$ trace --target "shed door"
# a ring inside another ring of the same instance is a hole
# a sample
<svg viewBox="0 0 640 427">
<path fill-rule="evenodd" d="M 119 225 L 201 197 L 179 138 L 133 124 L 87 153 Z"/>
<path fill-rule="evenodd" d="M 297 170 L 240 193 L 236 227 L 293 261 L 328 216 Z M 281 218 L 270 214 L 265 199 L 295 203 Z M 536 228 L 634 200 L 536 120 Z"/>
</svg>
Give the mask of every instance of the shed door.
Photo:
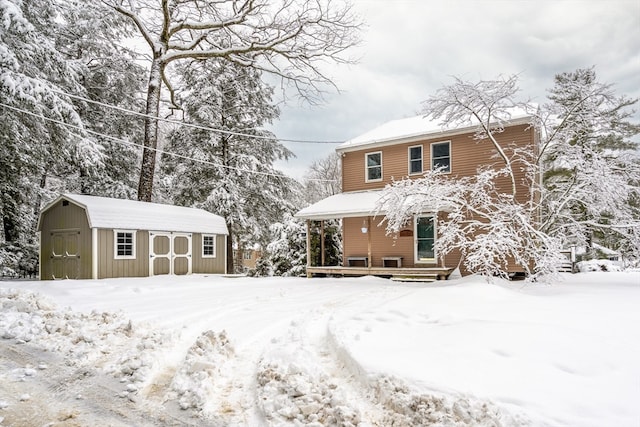
<svg viewBox="0 0 640 427">
<path fill-rule="evenodd" d="M 78 279 L 80 267 L 80 253 L 79 242 L 80 230 L 59 230 L 51 232 L 51 241 L 50 268 L 52 279 Z"/>
<path fill-rule="evenodd" d="M 150 232 L 150 240 L 149 244 L 150 252 L 149 275 L 172 274 L 190 274 L 192 271 L 192 234 L 188 233 L 172 233 Z"/>
</svg>

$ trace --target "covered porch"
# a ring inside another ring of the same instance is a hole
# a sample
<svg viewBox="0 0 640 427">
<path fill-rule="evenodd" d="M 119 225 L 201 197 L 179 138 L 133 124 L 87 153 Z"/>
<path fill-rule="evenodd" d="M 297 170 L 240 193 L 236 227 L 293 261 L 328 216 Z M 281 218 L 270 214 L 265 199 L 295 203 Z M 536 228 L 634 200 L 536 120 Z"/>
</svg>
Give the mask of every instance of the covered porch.
<svg viewBox="0 0 640 427">
<path fill-rule="evenodd" d="M 394 236 L 387 235 L 384 223 L 384 214 L 376 211 L 376 203 L 382 194 L 382 190 L 372 190 L 337 194 L 322 200 L 298 212 L 295 217 L 305 219 L 307 224 L 307 276 L 320 275 L 330 275 L 359 276 L 370 275 L 390 277 L 396 280 L 416 280 L 425 281 L 446 279 L 455 268 L 457 261 L 448 266 L 444 258 L 438 258 L 433 249 L 436 236 L 436 223 L 437 213 L 430 213 L 416 217 L 415 221 Z M 341 219 L 343 250 L 342 260 L 327 263 L 325 256 L 325 221 Z M 312 257 L 312 250 L 317 255 L 316 248 L 313 242 L 319 242 L 319 256 Z M 311 236 L 316 229 L 319 230 L 312 242 Z"/>
</svg>

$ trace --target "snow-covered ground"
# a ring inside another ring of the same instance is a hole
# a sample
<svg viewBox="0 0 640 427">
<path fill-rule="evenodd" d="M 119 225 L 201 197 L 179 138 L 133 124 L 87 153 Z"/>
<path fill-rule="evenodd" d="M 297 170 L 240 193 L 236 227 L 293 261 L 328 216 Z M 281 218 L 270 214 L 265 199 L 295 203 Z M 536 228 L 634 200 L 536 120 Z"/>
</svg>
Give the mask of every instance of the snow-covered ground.
<svg viewBox="0 0 640 427">
<path fill-rule="evenodd" d="M 22 281 L 0 282 L 0 426 L 84 425 L 387 426 L 640 426 L 640 272 L 597 272 L 566 275 L 553 285 L 498 282 L 490 285 L 478 276 L 428 284 L 394 282 L 380 278 L 243 278 L 206 275 L 89 281 L 28 282 Z"/>
</svg>

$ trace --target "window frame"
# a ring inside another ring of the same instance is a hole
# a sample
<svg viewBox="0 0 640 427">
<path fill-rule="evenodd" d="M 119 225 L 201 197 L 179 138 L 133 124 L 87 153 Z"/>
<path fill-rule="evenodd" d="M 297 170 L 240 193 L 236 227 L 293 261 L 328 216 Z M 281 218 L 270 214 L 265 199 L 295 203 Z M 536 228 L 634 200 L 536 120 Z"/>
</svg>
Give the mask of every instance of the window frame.
<svg viewBox="0 0 640 427">
<path fill-rule="evenodd" d="M 136 250 L 137 230 L 115 229 L 113 230 L 114 236 L 114 259 L 136 259 Z M 118 235 L 121 234 L 131 234 L 131 243 L 123 242 L 122 244 L 124 248 L 126 244 L 131 246 L 131 255 L 119 255 L 119 246 Z"/>
<path fill-rule="evenodd" d="M 452 160 L 451 145 L 451 140 L 445 141 L 434 142 L 430 144 L 431 157 L 430 159 L 431 167 L 431 171 L 436 169 L 434 154 L 434 146 L 447 144 L 449 149 L 449 153 L 448 157 L 449 161 L 449 165 L 448 170 L 442 170 L 441 173 L 448 174 L 452 173 Z M 446 157 L 438 157 L 438 159 L 442 159 Z"/>
<path fill-rule="evenodd" d="M 381 182 L 383 179 L 383 155 L 382 151 L 371 152 L 365 153 L 365 182 Z M 368 163 L 368 159 L 370 155 L 374 155 L 379 153 L 380 158 L 380 162 L 379 166 L 375 166 L 370 167 Z M 370 169 L 376 168 L 378 167 L 380 168 L 380 177 L 378 178 L 370 179 L 369 175 Z"/>
<path fill-rule="evenodd" d="M 422 144 L 417 145 L 408 146 L 408 175 L 416 175 L 424 173 L 424 149 Z M 412 162 L 419 160 L 417 159 L 412 159 L 411 155 L 412 149 L 416 148 L 420 148 L 420 170 L 413 172 L 412 169 Z"/>
<path fill-rule="evenodd" d="M 435 246 L 437 239 L 437 213 L 427 213 L 418 214 L 414 216 L 414 259 L 416 264 L 432 264 L 437 263 L 438 255 L 436 251 Z M 420 218 L 431 218 L 433 225 L 433 246 L 432 244 L 433 252 L 433 258 L 418 259 L 418 240 L 419 242 L 418 223 Z"/>
<path fill-rule="evenodd" d="M 202 235 L 201 246 L 201 255 L 203 259 L 206 258 L 216 258 L 217 254 L 217 245 L 216 238 L 217 240 L 217 235 L 213 234 L 204 234 Z M 212 248 L 212 254 L 206 254 L 205 249 L 209 246 L 213 247 Z M 205 242 L 206 238 L 212 238 L 212 244 L 208 246 Z"/>
</svg>

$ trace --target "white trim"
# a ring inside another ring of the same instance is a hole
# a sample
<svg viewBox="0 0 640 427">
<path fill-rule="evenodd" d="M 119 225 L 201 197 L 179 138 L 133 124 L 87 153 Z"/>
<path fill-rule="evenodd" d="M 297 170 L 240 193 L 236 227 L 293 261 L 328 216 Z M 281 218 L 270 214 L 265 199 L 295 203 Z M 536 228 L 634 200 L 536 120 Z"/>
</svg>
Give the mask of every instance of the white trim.
<svg viewBox="0 0 640 427">
<path fill-rule="evenodd" d="M 99 249 L 98 240 L 98 228 L 92 228 L 91 231 L 92 240 L 91 251 L 92 278 L 94 280 L 98 278 L 98 247 Z"/>
<path fill-rule="evenodd" d="M 433 149 L 434 145 L 443 144 L 447 143 L 449 147 L 449 169 L 448 171 L 444 171 L 441 173 L 445 174 L 449 174 L 451 173 L 453 168 L 453 164 L 451 144 L 451 140 L 447 140 L 443 141 L 439 141 L 430 143 L 430 170 L 434 170 L 434 162 Z"/>
<path fill-rule="evenodd" d="M 43 280 L 42 276 L 42 272 L 43 264 L 42 265 L 43 260 L 42 255 L 43 255 L 42 244 L 42 232 L 38 230 L 37 234 L 38 238 L 38 246 L 39 250 L 38 253 L 39 263 L 38 267 L 39 271 L 38 272 L 38 276 L 40 280 Z"/>
<path fill-rule="evenodd" d="M 217 235 L 213 234 L 202 234 L 201 245 L 201 255 L 203 259 L 209 259 L 216 258 L 217 252 Z M 211 255 L 205 255 L 205 237 L 212 237 L 213 239 L 213 254 Z"/>
<path fill-rule="evenodd" d="M 437 238 L 437 213 L 433 212 L 425 212 L 427 213 L 418 214 L 414 215 L 414 222 L 413 226 L 414 230 L 414 264 L 432 264 L 437 263 L 437 254 L 435 249 L 435 245 Z M 434 257 L 432 258 L 426 258 L 421 261 L 418 257 L 418 230 L 417 226 L 418 222 L 418 219 L 424 217 L 431 217 L 433 222 L 433 233 L 434 249 L 433 247 Z"/>
<path fill-rule="evenodd" d="M 225 242 L 224 243 L 224 261 L 223 259 L 224 265 L 224 269 L 225 275 L 228 274 L 228 265 L 227 261 L 228 253 L 227 255 L 228 241 L 228 234 L 225 234 L 224 237 Z"/>
<path fill-rule="evenodd" d="M 382 181 L 384 176 L 383 171 L 383 152 L 381 151 L 375 151 L 373 152 L 368 152 L 364 154 L 365 158 L 364 167 L 365 165 L 365 182 L 378 182 Z M 369 155 L 373 155 L 375 154 L 379 154 L 380 156 L 380 178 L 373 179 L 369 179 L 369 174 L 368 157 Z"/>
<path fill-rule="evenodd" d="M 114 229 L 114 259 L 136 259 L 136 240 L 137 230 Z M 132 255 L 128 256 L 124 256 L 118 255 L 118 242 L 117 238 L 119 233 L 132 233 Z"/>
<path fill-rule="evenodd" d="M 423 144 L 418 144 L 420 145 L 415 145 L 409 146 L 407 150 L 408 158 L 408 175 L 418 175 L 423 173 L 424 171 L 424 151 Z M 420 171 L 414 172 L 412 172 L 411 164 L 412 166 L 411 149 L 413 148 L 417 148 L 419 147 L 420 149 L 420 158 L 421 166 Z"/>
</svg>

